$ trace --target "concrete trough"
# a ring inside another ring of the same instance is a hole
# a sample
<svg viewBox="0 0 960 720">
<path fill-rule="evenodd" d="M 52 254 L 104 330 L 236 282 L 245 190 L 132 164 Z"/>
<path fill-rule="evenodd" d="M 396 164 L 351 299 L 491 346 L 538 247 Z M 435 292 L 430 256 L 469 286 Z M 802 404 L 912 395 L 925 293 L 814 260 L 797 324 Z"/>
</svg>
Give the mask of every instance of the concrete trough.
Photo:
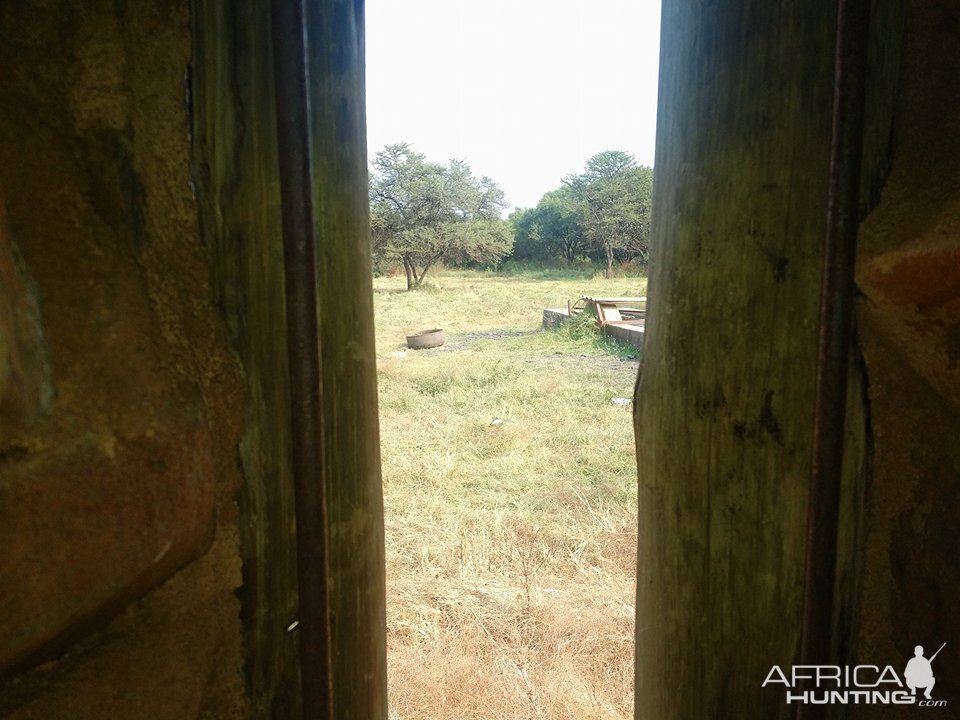
<svg viewBox="0 0 960 720">
<path fill-rule="evenodd" d="M 644 339 L 644 320 L 639 320 L 628 323 L 616 324 L 608 324 L 603 327 L 604 334 L 621 344 L 633 347 L 638 350 L 642 350 Z"/>
<path fill-rule="evenodd" d="M 642 350 L 644 338 L 644 320 L 640 319 L 627 322 L 611 323 L 605 324 L 601 329 L 606 336 L 621 344 Z M 571 317 L 568 308 L 546 308 L 543 312 L 542 327 L 546 329 L 553 329 Z"/>
<path fill-rule="evenodd" d="M 550 329 L 558 327 L 564 321 L 571 317 L 567 308 L 548 308 L 543 311 L 542 327 L 545 329 Z"/>
</svg>

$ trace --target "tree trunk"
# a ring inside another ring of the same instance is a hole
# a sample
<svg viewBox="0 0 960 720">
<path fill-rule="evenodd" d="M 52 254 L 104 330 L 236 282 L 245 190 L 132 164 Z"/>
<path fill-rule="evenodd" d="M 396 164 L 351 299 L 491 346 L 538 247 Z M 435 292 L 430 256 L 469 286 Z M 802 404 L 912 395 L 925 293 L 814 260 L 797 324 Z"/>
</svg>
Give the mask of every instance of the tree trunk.
<svg viewBox="0 0 960 720">
<path fill-rule="evenodd" d="M 415 288 L 415 284 L 414 280 L 415 276 L 410 261 L 405 254 L 402 259 L 406 276 L 407 290 L 409 291 Z"/>
<path fill-rule="evenodd" d="M 608 244 L 605 246 L 606 256 L 606 268 L 605 277 L 609 279 L 612 277 L 613 255 L 613 250 L 612 245 Z"/>
<path fill-rule="evenodd" d="M 419 276 L 417 283 L 417 286 L 420 287 L 428 271 L 436 261 L 440 259 L 443 255 L 442 251 L 441 253 L 429 260 L 428 260 Z"/>
<path fill-rule="evenodd" d="M 735 4 L 701 4 L 664 0 L 650 286 L 643 365 L 635 405 L 639 491 L 635 717 L 663 720 L 698 718 L 793 718 L 797 706 L 786 704 L 783 689 L 759 687 L 774 664 L 790 669 L 799 645 L 815 355 L 832 106 L 835 7 L 791 0 L 781 3 L 751 0 Z M 848 427 L 850 459 L 863 459 L 864 414 L 858 398 L 859 383 L 852 381 Z M 848 482 L 841 511 L 845 543 L 855 536 L 855 484 Z M 838 576 L 849 578 L 855 553 L 848 546 L 840 551 Z M 850 585 L 841 587 L 842 618 L 850 618 Z M 851 473 L 862 472 L 862 462 L 849 462 Z"/>
</svg>

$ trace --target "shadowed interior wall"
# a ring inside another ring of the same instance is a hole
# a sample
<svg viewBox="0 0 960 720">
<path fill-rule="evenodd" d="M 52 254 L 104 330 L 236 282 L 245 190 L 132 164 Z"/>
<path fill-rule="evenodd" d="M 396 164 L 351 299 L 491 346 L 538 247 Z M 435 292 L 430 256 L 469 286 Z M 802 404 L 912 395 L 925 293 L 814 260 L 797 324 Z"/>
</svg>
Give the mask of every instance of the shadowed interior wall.
<svg viewBox="0 0 960 720">
<path fill-rule="evenodd" d="M 0 668 L 0 715 L 15 720 L 73 718 L 242 718 L 248 713 L 242 678 L 240 604 L 233 592 L 241 585 L 235 496 L 242 482 L 236 458 L 242 430 L 244 385 L 211 293 L 209 268 L 189 184 L 189 128 L 184 79 L 190 59 L 189 8 L 182 2 L 50 2 L 17 0 L 0 4 L 0 342 Z"/>
<path fill-rule="evenodd" d="M 955 2 L 911 0 L 903 4 L 903 56 L 890 151 L 889 172 L 877 207 L 862 223 L 856 281 L 863 294 L 857 313 L 868 371 L 871 420 L 874 437 L 873 473 L 866 509 L 866 541 L 857 651 L 860 662 L 889 663 L 901 672 L 916 645 L 923 645 L 928 656 L 947 643 L 932 665 L 937 682 L 932 697 L 949 701 L 948 709 L 960 701 L 960 613 L 956 610 L 960 591 L 960 443 L 960 237 L 960 96 L 956 91 L 960 62 L 955 40 L 960 11 Z M 853 718 L 903 718 L 903 711 L 894 707 L 857 708 Z"/>
</svg>

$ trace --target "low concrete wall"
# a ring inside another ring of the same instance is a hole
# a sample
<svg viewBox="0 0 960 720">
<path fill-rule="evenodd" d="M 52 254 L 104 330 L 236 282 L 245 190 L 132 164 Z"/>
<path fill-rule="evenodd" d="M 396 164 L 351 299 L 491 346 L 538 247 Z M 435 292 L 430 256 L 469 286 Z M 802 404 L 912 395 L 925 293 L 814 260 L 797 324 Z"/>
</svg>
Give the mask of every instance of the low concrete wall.
<svg viewBox="0 0 960 720">
<path fill-rule="evenodd" d="M 634 347 L 639 350 L 642 350 L 645 335 L 644 326 L 641 324 L 606 325 L 603 329 L 605 335 L 613 339 L 618 343 Z"/>
<path fill-rule="evenodd" d="M 566 308 L 558 308 L 550 309 L 548 308 L 543 310 L 542 328 L 549 329 L 557 327 L 565 320 L 569 319 L 570 316 Z"/>
<path fill-rule="evenodd" d="M 641 350 L 643 346 L 644 334 L 643 320 L 633 324 L 611 325 L 603 326 L 603 333 L 617 342 Z M 542 328 L 547 329 L 552 329 L 557 327 L 563 322 L 571 318 L 567 308 L 548 308 L 543 310 Z"/>
</svg>

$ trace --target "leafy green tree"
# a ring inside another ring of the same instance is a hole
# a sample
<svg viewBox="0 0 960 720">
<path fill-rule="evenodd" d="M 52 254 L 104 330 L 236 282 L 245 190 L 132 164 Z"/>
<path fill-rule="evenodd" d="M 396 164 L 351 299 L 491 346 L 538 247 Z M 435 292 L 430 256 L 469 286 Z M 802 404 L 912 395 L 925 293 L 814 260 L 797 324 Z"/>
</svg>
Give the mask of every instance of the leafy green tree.
<svg viewBox="0 0 960 720">
<path fill-rule="evenodd" d="M 632 210 L 634 217 L 631 227 L 631 232 L 624 235 L 623 246 L 629 257 L 639 257 L 645 265 L 649 257 L 650 227 L 654 172 L 652 167 L 641 165 L 631 171 L 627 183 L 629 191 L 632 197 Z"/>
<path fill-rule="evenodd" d="M 515 245 L 514 256 L 520 259 L 546 260 L 559 257 L 571 262 L 586 255 L 588 249 L 585 237 L 579 200 L 569 187 L 561 187 L 544 195 L 535 208 L 519 211 L 510 216 L 515 234 Z"/>
<path fill-rule="evenodd" d="M 649 232 L 653 174 L 652 168 L 638 165 L 632 155 L 620 151 L 604 151 L 593 156 L 587 161 L 585 171 L 564 181 L 579 204 L 584 234 L 591 245 L 606 260 L 606 276 L 611 276 L 613 262 L 618 253 L 646 258 L 649 250 Z"/>
<path fill-rule="evenodd" d="M 370 183 L 370 202 L 373 251 L 376 258 L 400 261 L 404 267 L 408 290 L 419 287 L 430 268 L 442 258 L 451 263 L 491 264 L 497 262 L 510 252 L 513 237 L 499 216 L 506 203 L 504 193 L 489 177 L 476 178 L 465 160 L 453 160 L 446 166 L 429 162 L 406 142 L 387 146 L 375 155 Z"/>
<path fill-rule="evenodd" d="M 517 260 L 526 260 L 536 258 L 538 249 L 532 233 L 533 208 L 517 208 L 507 217 L 514 236 L 512 257 Z"/>
<path fill-rule="evenodd" d="M 509 222 L 498 219 L 481 219 L 452 225 L 451 250 L 447 253 L 455 264 L 477 266 L 491 266 L 511 252 L 513 245 L 513 235 Z"/>
</svg>

